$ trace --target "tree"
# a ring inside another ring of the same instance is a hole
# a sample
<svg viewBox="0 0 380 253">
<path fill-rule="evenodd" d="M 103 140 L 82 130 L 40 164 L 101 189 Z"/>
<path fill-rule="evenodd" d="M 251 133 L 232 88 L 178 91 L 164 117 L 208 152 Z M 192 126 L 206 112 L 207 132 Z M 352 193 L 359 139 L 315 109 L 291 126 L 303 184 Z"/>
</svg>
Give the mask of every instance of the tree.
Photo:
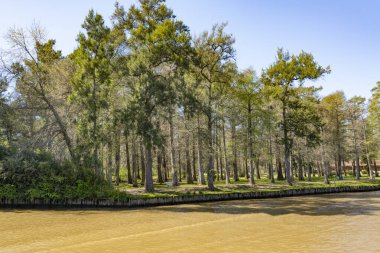
<svg viewBox="0 0 380 253">
<path fill-rule="evenodd" d="M 96 172 L 99 178 L 101 175 L 101 170 L 98 157 L 101 138 L 101 134 L 100 113 L 108 106 L 109 100 L 109 94 L 111 87 L 110 74 L 111 76 L 111 59 L 114 54 L 114 50 L 110 40 L 111 32 L 110 28 L 106 27 L 103 19 L 101 15 L 90 10 L 82 26 L 86 33 L 79 33 L 78 38 L 79 46 L 71 56 L 76 65 L 76 73 L 72 83 L 73 85 L 73 92 L 71 96 L 71 100 L 79 105 L 82 109 L 77 120 L 78 128 L 82 143 L 85 147 L 83 154 L 84 156 L 89 149 L 92 154 L 91 165 L 94 166 Z"/>
<path fill-rule="evenodd" d="M 146 156 L 145 189 L 149 192 L 154 191 L 152 169 L 152 149 L 154 145 L 158 145 L 162 142 L 160 134 L 160 130 L 156 128 L 154 121 L 158 114 L 158 108 L 165 105 L 170 102 L 173 94 L 169 82 L 165 76 L 163 68 L 167 67 L 171 68 L 174 73 L 177 68 L 186 68 L 188 61 L 188 56 L 191 51 L 189 28 L 180 21 L 176 19 L 172 11 L 166 7 L 163 0 L 139 0 L 140 7 L 132 5 L 127 13 L 122 6 L 116 4 L 116 9 L 114 15 L 118 28 L 124 30 L 126 34 L 126 43 L 130 51 L 127 57 L 127 68 L 133 84 L 130 88 L 132 99 L 128 109 L 128 114 L 130 119 L 136 121 L 137 132 L 143 139 Z"/>
<path fill-rule="evenodd" d="M 369 101 L 368 112 L 368 121 L 369 125 L 368 125 L 370 129 L 372 134 L 370 137 L 370 141 L 372 148 L 373 146 L 374 154 L 376 157 L 380 157 L 380 82 L 377 82 L 377 85 L 370 91 L 372 91 L 372 95 Z"/>
<path fill-rule="evenodd" d="M 344 93 L 339 91 L 322 98 L 322 105 L 325 109 L 326 130 L 329 137 L 330 142 L 333 146 L 334 155 L 334 159 L 336 162 L 336 172 L 339 179 L 342 180 L 342 169 L 341 169 L 343 149 L 345 137 L 345 126 L 346 120 L 344 110 L 346 99 Z"/>
<path fill-rule="evenodd" d="M 247 69 L 238 75 L 235 92 L 237 97 L 241 103 L 242 108 L 245 112 L 245 116 L 247 120 L 248 151 L 250 170 L 249 174 L 250 180 L 250 185 L 253 186 L 254 184 L 254 160 L 256 155 L 258 155 L 254 153 L 254 147 L 255 129 L 254 125 L 257 125 L 258 122 L 253 122 L 255 116 L 257 117 L 261 109 L 261 102 L 262 104 L 261 95 L 261 85 L 253 69 Z M 257 170 L 258 169 L 258 165 L 256 165 Z"/>
<path fill-rule="evenodd" d="M 204 91 L 203 110 L 207 120 L 207 133 L 208 153 L 207 176 L 207 182 L 209 190 L 214 190 L 214 155 L 213 132 L 213 127 L 215 116 L 215 111 L 216 103 L 220 101 L 220 92 L 231 85 L 233 76 L 235 75 L 235 66 L 234 61 L 235 51 L 233 47 L 234 41 L 235 41 L 231 34 L 226 34 L 224 31 L 226 24 L 224 23 L 221 25 L 214 25 L 210 33 L 206 31 L 194 41 L 195 50 L 198 58 L 197 67 L 196 65 L 197 71 L 201 78 L 201 84 Z"/>
<path fill-rule="evenodd" d="M 289 185 L 292 185 L 290 171 L 290 162 L 291 142 L 289 129 L 293 119 L 288 115 L 290 100 L 295 94 L 296 88 L 303 85 L 306 80 L 316 80 L 320 77 L 330 72 L 329 67 L 325 68 L 322 67 L 316 62 L 311 54 L 303 52 L 296 56 L 294 55 L 290 56 L 288 52 L 284 51 L 283 49 L 279 49 L 277 53 L 277 58 L 274 64 L 273 64 L 263 72 L 261 79 L 264 85 L 273 87 L 273 97 L 281 103 L 282 118 L 281 125 L 283 132 L 283 139 L 285 158 L 285 164 L 286 178 Z"/>
<path fill-rule="evenodd" d="M 354 145 L 354 149 L 356 174 L 356 179 L 359 179 L 361 175 L 360 174 L 360 164 L 359 160 L 360 154 L 360 138 L 361 128 L 360 126 L 362 125 L 361 118 L 364 113 L 365 109 L 365 98 L 363 97 L 355 96 L 346 102 L 346 116 L 349 121 L 351 125 L 351 129 L 353 136 L 352 135 Z"/>
<path fill-rule="evenodd" d="M 21 107 L 26 110 L 31 110 L 41 117 L 44 114 L 51 114 L 54 120 L 53 123 L 58 129 L 59 134 L 63 139 L 70 156 L 73 160 L 77 160 L 73 144 L 67 128 L 67 123 L 59 109 L 65 102 L 66 97 L 58 97 L 56 93 L 57 85 L 56 78 L 67 79 L 61 74 L 65 71 L 64 64 L 61 64 L 61 52 L 54 49 L 55 41 L 51 40 L 46 41 L 44 32 L 41 27 L 34 25 L 27 31 L 20 29 L 13 28 L 8 31 L 7 38 L 12 48 L 5 54 L 9 57 L 7 62 L 3 57 L 3 66 L 4 74 L 16 82 L 16 90 L 20 93 L 24 103 Z M 59 67 L 60 71 L 56 71 Z"/>
</svg>

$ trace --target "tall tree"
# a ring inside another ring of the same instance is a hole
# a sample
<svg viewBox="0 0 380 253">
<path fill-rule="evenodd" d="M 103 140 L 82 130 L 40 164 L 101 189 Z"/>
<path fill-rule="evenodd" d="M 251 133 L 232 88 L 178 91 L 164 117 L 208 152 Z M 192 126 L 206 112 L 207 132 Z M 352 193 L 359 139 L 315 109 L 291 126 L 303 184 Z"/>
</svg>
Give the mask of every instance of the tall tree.
<svg viewBox="0 0 380 253">
<path fill-rule="evenodd" d="M 53 116 L 53 124 L 57 126 L 59 134 L 63 139 L 71 158 L 75 160 L 76 156 L 67 125 L 60 107 L 65 103 L 66 96 L 57 96 L 57 90 L 59 90 L 57 79 L 66 79 L 63 73 L 66 71 L 64 64 L 61 64 L 62 57 L 61 52 L 54 49 L 55 44 L 54 40 L 45 41 L 45 32 L 41 27 L 34 25 L 28 30 L 14 28 L 9 30 L 7 36 L 11 49 L 6 54 L 9 60 L 2 59 L 3 67 L 3 74 L 11 79 L 16 81 L 16 89 L 24 101 L 23 109 L 26 109 L 41 117 L 44 113 L 48 118 L 47 113 Z"/>
<path fill-rule="evenodd" d="M 284 156 L 285 164 L 286 178 L 289 185 L 292 185 L 290 170 L 291 139 L 289 130 L 292 119 L 288 113 L 290 100 L 296 93 L 296 88 L 303 85 L 306 80 L 316 80 L 320 77 L 330 72 L 329 67 L 325 68 L 321 67 L 314 59 L 312 55 L 308 53 L 302 52 L 298 55 L 291 55 L 282 49 L 278 49 L 276 61 L 262 73 L 261 79 L 264 85 L 273 87 L 273 97 L 281 103 L 282 118 L 281 125 L 283 132 L 283 139 L 285 158 Z"/>
<path fill-rule="evenodd" d="M 356 174 L 356 179 L 359 179 L 361 175 L 360 174 L 360 166 L 359 162 L 360 156 L 360 139 L 361 127 L 362 123 L 361 121 L 361 117 L 364 113 L 365 109 L 365 98 L 357 96 L 353 97 L 347 101 L 345 111 L 346 109 L 346 116 L 351 125 L 350 129 L 352 133 L 352 137 L 354 146 L 354 150 Z"/>
<path fill-rule="evenodd" d="M 235 67 L 234 60 L 235 52 L 233 45 L 235 41 L 231 34 L 226 34 L 224 31 L 226 24 L 224 23 L 220 25 L 214 25 L 211 32 L 205 32 L 195 40 L 195 49 L 198 57 L 197 70 L 202 79 L 202 85 L 204 89 L 204 112 L 207 119 L 207 134 L 208 152 L 207 175 L 207 182 L 209 190 L 214 190 L 214 153 L 213 132 L 213 128 L 215 116 L 215 109 L 216 103 L 220 102 L 220 91 L 231 85 L 232 79 L 235 74 Z"/>
<path fill-rule="evenodd" d="M 261 105 L 261 85 L 253 69 L 247 69 L 238 75 L 235 92 L 237 97 L 241 103 L 242 107 L 245 112 L 245 116 L 247 120 L 248 151 L 250 172 L 249 170 L 250 185 L 253 186 L 254 184 L 254 172 L 255 168 L 254 161 L 257 155 L 254 150 L 255 126 L 259 122 L 253 122 L 256 115 L 256 119 L 259 113 Z M 256 165 L 256 170 L 258 170 L 258 165 Z"/>
<path fill-rule="evenodd" d="M 81 107 L 80 115 L 77 121 L 82 143 L 86 150 L 83 154 L 89 149 L 92 155 L 91 164 L 95 169 L 96 175 L 101 176 L 101 169 L 98 158 L 101 139 L 101 134 L 100 113 L 108 106 L 111 83 L 110 77 L 111 73 L 111 60 L 114 55 L 114 48 L 110 41 L 111 35 L 111 30 L 105 24 L 101 15 L 90 10 L 82 26 L 85 31 L 84 33 L 79 33 L 78 38 L 79 46 L 71 56 L 76 65 L 76 74 L 73 80 L 73 91 L 71 99 Z"/>
<path fill-rule="evenodd" d="M 173 69 L 185 68 L 188 63 L 188 55 L 191 50 L 189 30 L 187 26 L 175 18 L 172 10 L 168 9 L 163 0 L 139 0 L 140 6 L 132 5 L 127 13 L 122 6 L 116 3 L 116 9 L 114 15 L 114 19 L 118 28 L 124 30 L 126 34 L 126 43 L 129 49 L 127 65 L 128 71 L 133 81 L 133 86 L 130 87 L 132 96 L 132 100 L 128 109 L 131 120 L 137 121 L 137 133 L 142 137 L 145 148 L 146 158 L 145 183 L 145 189 L 149 192 L 154 191 L 153 183 L 152 164 L 152 149 L 154 145 L 158 145 L 161 141 L 160 132 L 156 127 L 154 120 L 157 115 L 159 106 L 165 106 L 167 102 L 170 102 L 173 94 L 172 87 L 168 85 L 168 81 L 164 74 L 163 67 L 168 67 Z"/>
<path fill-rule="evenodd" d="M 330 141 L 333 145 L 334 155 L 335 155 L 334 159 L 336 162 L 336 173 L 339 179 L 343 179 L 342 176 L 342 169 L 341 167 L 344 142 L 345 138 L 345 129 L 346 119 L 344 109 L 346 100 L 345 96 L 343 92 L 339 91 L 324 97 L 322 101 L 322 105 L 325 109 L 326 115 L 325 113 L 327 135 L 329 134 Z"/>
</svg>

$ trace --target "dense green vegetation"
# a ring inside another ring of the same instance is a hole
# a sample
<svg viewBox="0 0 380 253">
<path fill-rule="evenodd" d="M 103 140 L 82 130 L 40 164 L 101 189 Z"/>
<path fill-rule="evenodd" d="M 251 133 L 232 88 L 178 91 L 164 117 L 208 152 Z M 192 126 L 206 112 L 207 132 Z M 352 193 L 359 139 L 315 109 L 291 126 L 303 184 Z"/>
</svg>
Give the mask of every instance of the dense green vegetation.
<svg viewBox="0 0 380 253">
<path fill-rule="evenodd" d="M 380 82 L 374 89 L 370 100 L 357 96 L 347 99 L 341 90 L 322 98 L 318 92 L 322 89 L 310 83 L 330 73 L 330 67 L 318 65 L 312 54 L 304 52 L 294 55 L 280 48 L 273 63 L 259 75 L 253 69 L 239 70 L 236 65 L 233 35 L 225 32 L 226 23 L 213 25 L 211 30 L 194 37 L 190 36 L 190 29 L 169 10 L 163 0 L 140 0 L 139 5 L 133 5 L 127 10 L 116 2 L 111 27 L 107 27 L 102 16 L 90 9 L 77 39 L 77 48 L 70 54 L 65 56 L 55 48 L 55 40 L 46 38 L 42 28 L 35 25 L 29 29 L 11 28 L 7 36 L 10 47 L 1 54 L 0 81 L 0 198 L 47 199 L 57 200 L 74 199 L 124 199 L 135 195 L 148 196 L 238 191 L 244 191 L 297 187 L 319 187 L 323 184 L 352 185 L 378 183 L 375 179 L 378 175 L 376 164 L 380 148 Z M 357 183 L 361 177 L 371 180 Z M 146 193 L 138 190 L 143 186 Z"/>
</svg>

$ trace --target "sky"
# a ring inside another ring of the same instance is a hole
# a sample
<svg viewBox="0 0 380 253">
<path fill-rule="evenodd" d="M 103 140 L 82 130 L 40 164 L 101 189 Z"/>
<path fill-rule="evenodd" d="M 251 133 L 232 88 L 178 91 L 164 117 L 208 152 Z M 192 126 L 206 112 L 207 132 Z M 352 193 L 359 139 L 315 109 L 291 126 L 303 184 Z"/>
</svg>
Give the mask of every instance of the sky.
<svg viewBox="0 0 380 253">
<path fill-rule="evenodd" d="M 242 70 L 252 66 L 259 74 L 272 63 L 274 63 L 277 49 L 282 47 L 292 54 L 299 54 L 302 50 L 313 54 L 317 62 L 323 66 L 331 66 L 332 73 L 316 81 L 314 85 L 324 87 L 321 92 L 323 96 L 338 90 L 343 90 L 348 98 L 357 95 L 369 98 L 371 89 L 380 79 L 380 1 L 374 0 L 258 0 L 167 0 L 167 5 L 173 10 L 175 15 L 189 27 L 192 35 L 197 35 L 206 30 L 210 30 L 213 24 L 224 22 L 229 22 L 226 31 L 233 34 L 236 40 L 235 47 L 237 54 L 236 58 L 238 67 Z M 60 49 L 65 54 L 69 54 L 77 45 L 76 38 L 86 15 L 91 7 L 103 16 L 111 26 L 109 19 L 114 9 L 114 1 L 86 0 L 68 0 L 62 1 L 54 0 L 3 0 L 0 12 L 0 48 L 6 48 L 5 34 L 10 27 L 27 27 L 36 22 L 47 30 L 48 37 L 56 40 L 56 49 Z M 127 8 L 137 1 L 129 0 L 118 0 Z"/>
</svg>

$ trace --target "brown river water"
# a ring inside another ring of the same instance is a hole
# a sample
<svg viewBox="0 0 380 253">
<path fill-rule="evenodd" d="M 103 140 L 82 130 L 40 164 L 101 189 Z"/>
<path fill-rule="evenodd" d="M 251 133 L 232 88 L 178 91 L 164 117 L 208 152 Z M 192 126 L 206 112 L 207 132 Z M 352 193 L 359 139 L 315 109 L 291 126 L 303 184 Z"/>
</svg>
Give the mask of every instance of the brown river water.
<svg viewBox="0 0 380 253">
<path fill-rule="evenodd" d="M 275 199 L 231 201 L 180 205 L 128 210 L 0 210 L 0 252 L 345 252 L 355 253 L 360 252 L 380 252 L 380 191 L 363 193 L 348 193 Z"/>
</svg>

